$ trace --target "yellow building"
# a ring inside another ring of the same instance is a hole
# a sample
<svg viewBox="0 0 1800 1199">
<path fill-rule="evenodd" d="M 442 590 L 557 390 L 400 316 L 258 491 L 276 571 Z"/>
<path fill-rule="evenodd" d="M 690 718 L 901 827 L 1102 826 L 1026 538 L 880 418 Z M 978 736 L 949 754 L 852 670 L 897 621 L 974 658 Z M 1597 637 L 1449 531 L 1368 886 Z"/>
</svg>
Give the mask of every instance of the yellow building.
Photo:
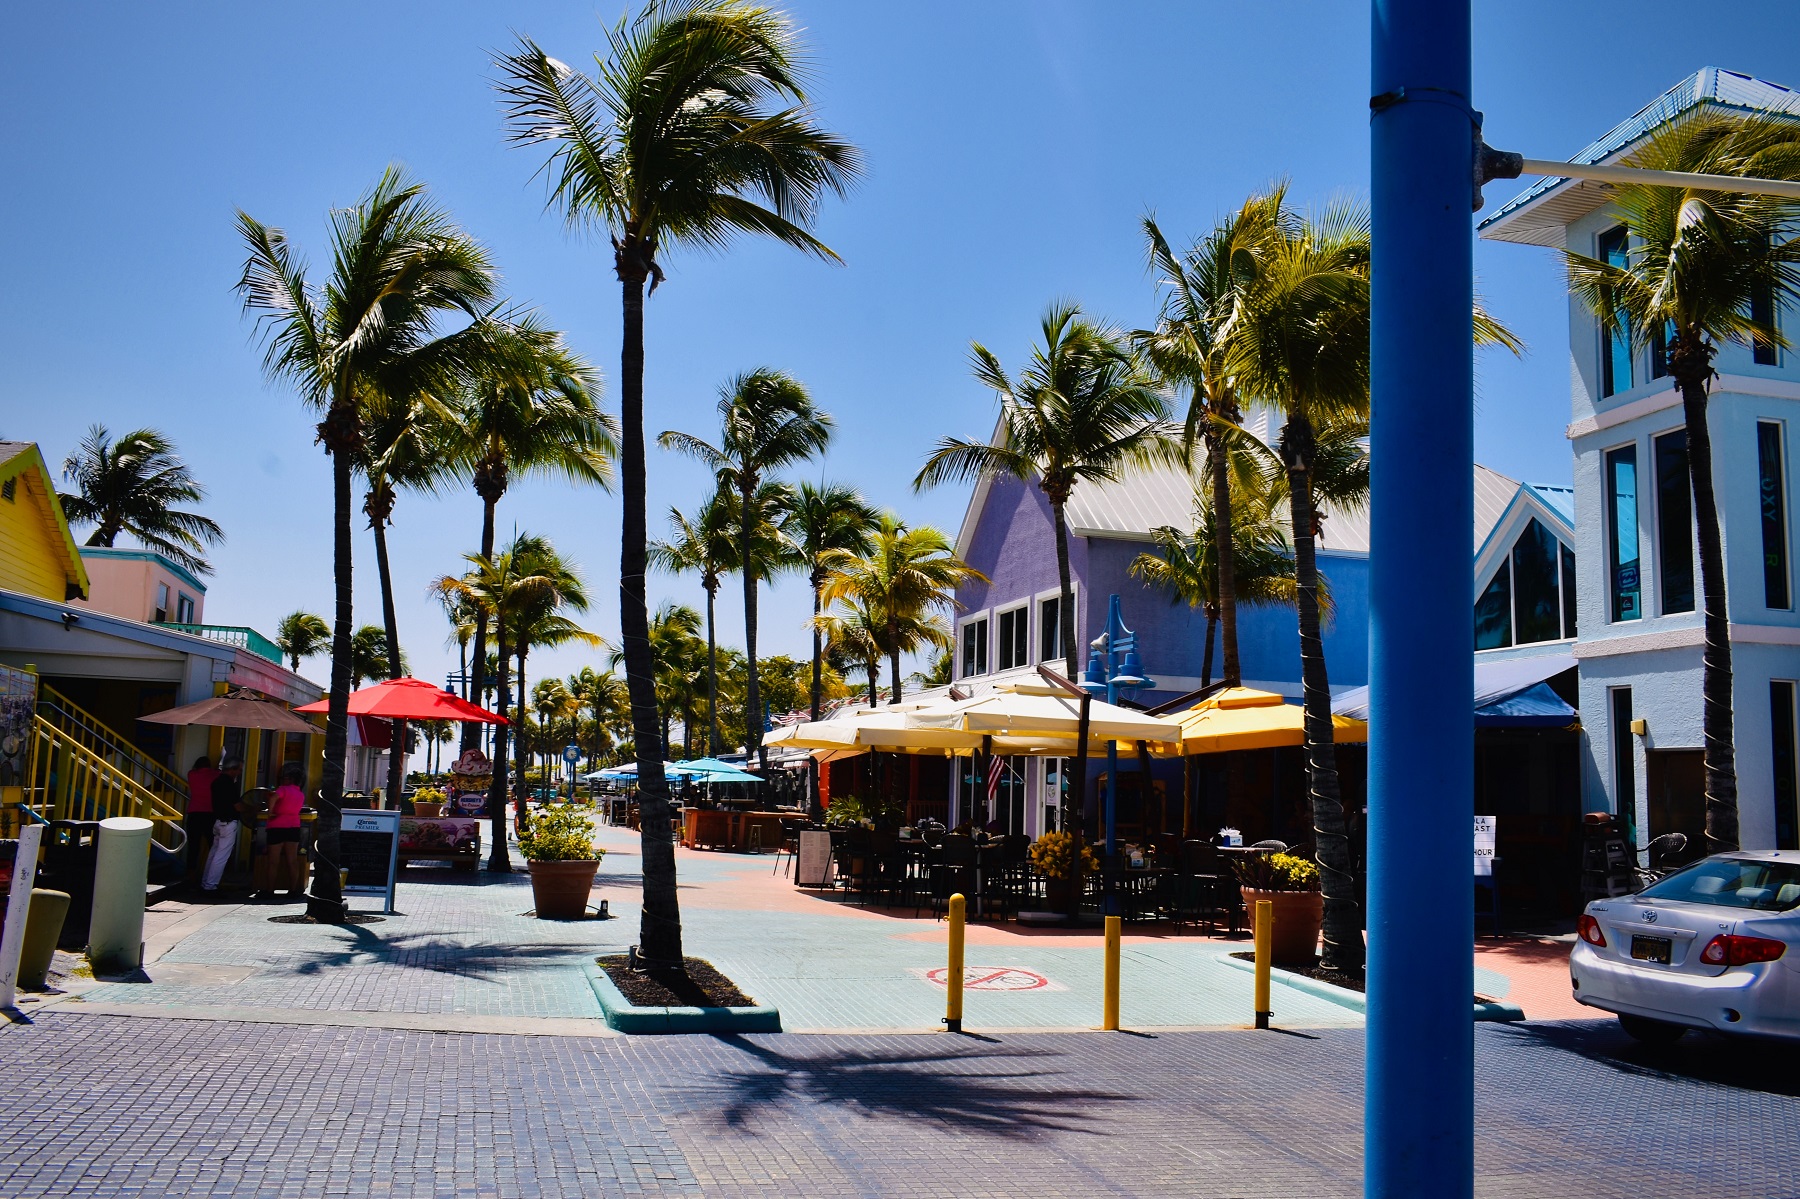
<svg viewBox="0 0 1800 1199">
<path fill-rule="evenodd" d="M 0 588 L 58 602 L 87 597 L 90 583 L 80 553 L 65 521 L 51 475 L 36 445 L 28 442 L 0 441 Z"/>
</svg>

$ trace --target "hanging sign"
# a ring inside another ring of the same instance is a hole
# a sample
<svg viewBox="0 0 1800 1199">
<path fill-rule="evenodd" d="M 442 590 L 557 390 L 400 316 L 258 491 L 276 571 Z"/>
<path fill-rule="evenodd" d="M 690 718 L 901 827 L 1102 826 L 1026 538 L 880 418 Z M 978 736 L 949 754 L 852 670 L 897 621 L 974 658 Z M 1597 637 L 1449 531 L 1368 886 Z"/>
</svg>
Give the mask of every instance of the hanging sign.
<svg viewBox="0 0 1800 1199">
<path fill-rule="evenodd" d="M 1495 855 L 1496 831 L 1496 818 L 1492 816 L 1476 815 L 1474 819 L 1474 874 L 1478 877 L 1487 877 L 1492 875 Z"/>
<path fill-rule="evenodd" d="M 343 889 L 345 894 L 382 894 L 385 898 L 383 911 L 392 915 L 394 906 L 400 832 L 400 812 L 391 810 L 344 810 L 340 832 L 340 865 L 348 871 L 348 880 Z"/>
</svg>

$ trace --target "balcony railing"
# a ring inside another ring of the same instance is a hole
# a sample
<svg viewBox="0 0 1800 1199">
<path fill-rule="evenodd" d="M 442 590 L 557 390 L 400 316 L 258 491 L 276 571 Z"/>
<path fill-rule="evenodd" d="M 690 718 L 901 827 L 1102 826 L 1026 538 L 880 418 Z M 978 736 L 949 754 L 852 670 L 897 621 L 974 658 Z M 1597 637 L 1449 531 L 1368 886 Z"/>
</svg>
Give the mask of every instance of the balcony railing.
<svg viewBox="0 0 1800 1199">
<path fill-rule="evenodd" d="M 241 626 L 225 626 L 197 624 L 168 623 L 165 627 L 181 632 L 241 648 L 275 663 L 285 665 L 284 655 L 276 644 L 252 628 Z"/>
</svg>

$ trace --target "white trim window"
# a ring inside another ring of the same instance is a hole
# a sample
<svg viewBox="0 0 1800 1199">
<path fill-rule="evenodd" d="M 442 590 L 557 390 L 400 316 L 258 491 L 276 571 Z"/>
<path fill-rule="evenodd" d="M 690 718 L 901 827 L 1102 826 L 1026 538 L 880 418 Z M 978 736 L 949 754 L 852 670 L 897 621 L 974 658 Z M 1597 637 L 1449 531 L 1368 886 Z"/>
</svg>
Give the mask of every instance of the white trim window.
<svg viewBox="0 0 1800 1199">
<path fill-rule="evenodd" d="M 1485 585 L 1478 590 L 1474 614 L 1475 647 L 1477 651 L 1575 638 L 1575 559 L 1572 550 L 1535 515 L 1525 524 Z"/>
<path fill-rule="evenodd" d="M 1030 603 L 1023 600 L 994 611 L 996 671 L 1004 671 L 1030 665 Z"/>
<path fill-rule="evenodd" d="M 1054 667 L 1065 658 L 1061 640 L 1060 612 L 1061 598 L 1060 587 L 1037 593 L 1033 598 L 1034 616 L 1037 629 L 1036 649 L 1038 662 Z M 1075 610 L 1077 642 L 1080 637 L 1080 622 L 1079 585 L 1071 582 L 1071 598 Z"/>
<path fill-rule="evenodd" d="M 989 673 L 989 618 L 986 612 L 959 621 L 958 651 L 959 678 L 967 678 Z"/>
</svg>

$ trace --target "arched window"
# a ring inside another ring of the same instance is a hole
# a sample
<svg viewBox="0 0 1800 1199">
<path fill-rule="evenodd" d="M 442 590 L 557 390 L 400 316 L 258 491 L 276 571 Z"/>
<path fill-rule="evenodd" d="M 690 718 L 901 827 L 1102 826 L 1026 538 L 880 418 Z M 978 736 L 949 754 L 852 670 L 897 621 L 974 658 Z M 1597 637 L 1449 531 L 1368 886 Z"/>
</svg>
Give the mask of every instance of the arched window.
<svg viewBox="0 0 1800 1199">
<path fill-rule="evenodd" d="M 1474 610 L 1475 649 L 1485 650 L 1575 637 L 1575 555 L 1535 518 L 1530 521 L 1481 591 Z"/>
</svg>

